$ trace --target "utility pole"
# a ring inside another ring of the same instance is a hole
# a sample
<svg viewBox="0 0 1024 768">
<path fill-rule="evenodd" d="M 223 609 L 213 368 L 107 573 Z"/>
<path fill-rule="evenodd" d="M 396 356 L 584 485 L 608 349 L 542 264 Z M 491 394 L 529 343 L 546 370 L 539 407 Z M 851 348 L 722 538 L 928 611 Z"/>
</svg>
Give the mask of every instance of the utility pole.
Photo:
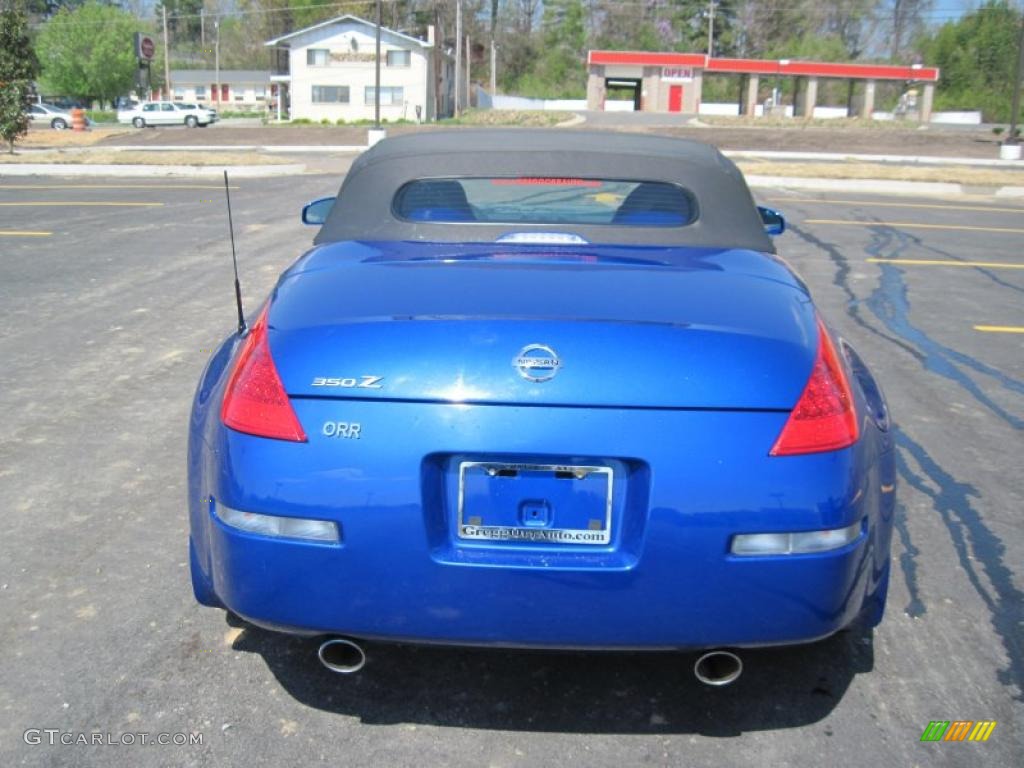
<svg viewBox="0 0 1024 768">
<path fill-rule="evenodd" d="M 460 80 L 460 76 L 462 52 L 462 4 L 461 0 L 457 0 L 456 9 L 456 45 L 454 75 L 454 116 L 458 117 L 460 113 L 461 91 Z"/>
<path fill-rule="evenodd" d="M 714 16 L 717 3 L 713 0 L 709 0 L 709 4 L 708 16 L 709 20 L 708 27 L 708 35 L 707 52 L 708 56 L 713 56 L 714 28 Z"/>
<path fill-rule="evenodd" d="M 490 91 L 492 98 L 496 93 L 496 66 L 497 62 L 496 57 L 496 45 L 494 40 L 492 37 L 490 49 Z"/>
<path fill-rule="evenodd" d="M 377 0 L 376 5 L 375 56 L 375 129 L 379 131 L 381 127 L 380 118 L 380 109 L 381 97 L 380 93 L 381 85 L 381 64 L 380 60 L 381 52 L 381 0 Z"/>
<path fill-rule="evenodd" d="M 434 7 L 434 47 L 432 53 L 434 60 L 434 115 L 431 119 L 435 122 L 443 116 L 447 116 L 446 107 L 442 102 L 443 97 L 442 86 L 443 78 L 442 69 L 445 65 L 445 61 L 441 51 L 444 39 L 439 8 Z"/>
<path fill-rule="evenodd" d="M 214 97 L 219 111 L 221 107 L 221 92 L 219 52 L 219 16 L 214 19 L 215 37 L 215 92 Z"/>
<path fill-rule="evenodd" d="M 205 55 L 205 7 L 200 8 L 201 35 L 201 49 Z"/>
<path fill-rule="evenodd" d="M 164 65 L 165 73 L 165 87 L 168 99 L 170 101 L 171 93 L 171 84 L 169 63 L 170 57 L 170 50 L 168 40 L 168 34 L 166 6 L 162 5 L 163 40 L 165 61 Z"/>
<path fill-rule="evenodd" d="M 1016 62 L 1013 83 L 1013 90 L 1011 104 L 1011 118 L 1008 141 L 1012 144 L 1017 142 L 1017 135 L 1018 119 L 1020 107 L 1020 97 L 1022 70 L 1024 70 L 1024 18 L 1021 19 L 1020 26 L 1020 30 L 1018 38 L 1018 54 Z"/>
<path fill-rule="evenodd" d="M 490 32 L 490 93 L 492 97 L 496 94 L 496 35 L 498 4 L 499 0 L 492 0 L 491 5 Z"/>
<path fill-rule="evenodd" d="M 467 33 L 466 38 L 466 62 L 465 66 L 466 88 L 466 100 L 465 104 L 467 109 L 471 108 L 472 104 L 471 87 L 471 67 L 472 51 L 470 37 Z"/>
</svg>

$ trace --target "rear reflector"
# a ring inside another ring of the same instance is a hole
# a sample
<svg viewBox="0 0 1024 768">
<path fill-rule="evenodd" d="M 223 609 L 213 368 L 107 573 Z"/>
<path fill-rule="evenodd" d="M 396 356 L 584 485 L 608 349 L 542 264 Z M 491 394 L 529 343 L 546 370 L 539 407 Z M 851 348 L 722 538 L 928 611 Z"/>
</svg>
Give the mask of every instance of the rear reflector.
<svg viewBox="0 0 1024 768">
<path fill-rule="evenodd" d="M 251 329 L 238 356 L 226 388 L 221 411 L 222 422 L 227 426 L 240 432 L 258 436 L 304 443 L 308 439 L 292 408 L 270 353 L 267 332 L 268 303 Z"/>
<path fill-rule="evenodd" d="M 273 537 L 300 539 L 330 543 L 339 543 L 340 538 L 337 524 L 331 521 L 286 517 L 235 510 L 219 504 L 215 508 L 215 514 L 228 526 L 250 533 Z"/>
<path fill-rule="evenodd" d="M 844 528 L 790 533 L 775 533 L 743 534 L 732 537 L 731 554 L 748 556 L 769 555 L 807 554 L 838 549 L 856 540 L 861 533 L 863 523 L 859 521 Z"/>
<path fill-rule="evenodd" d="M 859 435 L 858 421 L 852 391 L 833 343 L 820 318 L 818 324 L 819 343 L 815 361 L 810 377 L 800 397 L 769 455 L 776 456 L 794 455 L 830 451 L 847 447 L 855 443 Z"/>
</svg>

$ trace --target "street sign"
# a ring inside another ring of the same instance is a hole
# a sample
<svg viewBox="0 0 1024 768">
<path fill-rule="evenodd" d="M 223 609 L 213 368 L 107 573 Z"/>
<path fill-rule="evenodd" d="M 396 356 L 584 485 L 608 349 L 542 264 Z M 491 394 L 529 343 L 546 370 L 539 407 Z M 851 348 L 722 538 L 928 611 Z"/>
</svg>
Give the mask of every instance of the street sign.
<svg viewBox="0 0 1024 768">
<path fill-rule="evenodd" d="M 150 61 L 154 58 L 156 49 L 155 41 L 151 37 L 139 33 L 135 33 L 135 45 L 137 58 L 141 60 Z"/>
</svg>

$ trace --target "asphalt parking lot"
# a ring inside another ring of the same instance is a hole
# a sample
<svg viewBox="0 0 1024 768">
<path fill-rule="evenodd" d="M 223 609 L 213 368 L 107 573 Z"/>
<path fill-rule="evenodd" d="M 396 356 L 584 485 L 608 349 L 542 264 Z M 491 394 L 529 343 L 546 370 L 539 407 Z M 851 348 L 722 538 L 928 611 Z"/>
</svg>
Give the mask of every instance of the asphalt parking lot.
<svg viewBox="0 0 1024 768">
<path fill-rule="evenodd" d="M 804 277 L 831 323 L 852 340 L 885 387 L 899 432 L 899 510 L 887 620 L 873 632 L 853 630 L 808 647 L 745 652 L 745 675 L 728 689 L 709 690 L 692 679 L 692 654 L 571 654 L 369 646 L 370 664 L 351 679 L 330 675 L 318 665 L 313 641 L 276 636 L 194 603 L 188 579 L 184 439 L 193 389 L 211 348 L 231 331 L 235 312 L 223 191 L 217 182 L 35 179 L 0 182 L 0 533 L 0 712 L 0 765 L 118 766 L 234 764 L 704 766 L 762 765 L 1011 766 L 1024 760 L 1024 206 L 988 198 L 947 200 L 762 192 L 757 197 L 787 214 L 792 229 L 778 241 L 780 252 Z M 336 190 L 337 177 L 301 177 L 239 181 L 232 192 L 242 286 L 251 312 L 268 292 L 278 273 L 308 246 L 313 232 L 297 221 L 301 203 Z M 50 745 L 25 743 L 27 729 L 80 733 L 202 734 L 202 745 Z M 995 720 L 998 724 L 986 743 L 920 743 L 931 720 Z"/>
</svg>

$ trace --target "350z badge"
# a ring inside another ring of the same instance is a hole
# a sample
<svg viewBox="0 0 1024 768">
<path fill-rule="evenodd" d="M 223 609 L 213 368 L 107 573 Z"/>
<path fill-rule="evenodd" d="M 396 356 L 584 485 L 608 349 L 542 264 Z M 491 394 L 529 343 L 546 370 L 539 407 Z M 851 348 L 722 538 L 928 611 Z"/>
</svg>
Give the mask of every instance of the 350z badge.
<svg viewBox="0 0 1024 768">
<path fill-rule="evenodd" d="M 380 376 L 371 376 L 365 375 L 360 377 L 331 378 L 325 377 L 315 377 L 312 382 L 312 386 L 325 387 L 359 388 L 374 389 L 379 389 L 383 387 L 380 383 L 384 378 Z"/>
</svg>

